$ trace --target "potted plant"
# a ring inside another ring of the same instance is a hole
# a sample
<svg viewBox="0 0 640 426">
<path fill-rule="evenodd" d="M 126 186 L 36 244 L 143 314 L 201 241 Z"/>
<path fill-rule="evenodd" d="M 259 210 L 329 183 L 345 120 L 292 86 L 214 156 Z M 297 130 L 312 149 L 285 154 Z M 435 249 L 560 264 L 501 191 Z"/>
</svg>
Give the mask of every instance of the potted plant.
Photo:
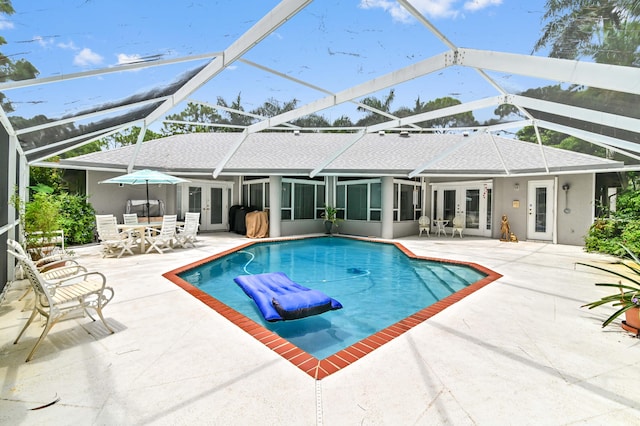
<svg viewBox="0 0 640 426">
<path fill-rule="evenodd" d="M 337 209 L 331 206 L 325 205 L 325 208 L 322 214 L 322 218 L 324 219 L 325 233 L 328 234 L 332 234 L 333 229 L 334 225 L 337 229 L 339 220 L 337 217 Z"/>
<path fill-rule="evenodd" d="M 618 263 L 624 268 L 622 272 L 608 268 L 590 264 L 580 263 L 579 264 L 607 272 L 620 278 L 617 283 L 596 283 L 597 286 L 612 287 L 618 290 L 612 294 L 595 301 L 588 303 L 582 306 L 591 309 L 603 305 L 610 304 L 618 309 L 604 321 L 602 326 L 605 327 L 624 313 L 626 321 L 622 321 L 622 325 L 624 329 L 631 332 L 640 338 L 640 261 L 637 256 L 633 253 L 625 246 L 620 244 L 632 260 L 625 262 L 622 260 Z"/>
</svg>

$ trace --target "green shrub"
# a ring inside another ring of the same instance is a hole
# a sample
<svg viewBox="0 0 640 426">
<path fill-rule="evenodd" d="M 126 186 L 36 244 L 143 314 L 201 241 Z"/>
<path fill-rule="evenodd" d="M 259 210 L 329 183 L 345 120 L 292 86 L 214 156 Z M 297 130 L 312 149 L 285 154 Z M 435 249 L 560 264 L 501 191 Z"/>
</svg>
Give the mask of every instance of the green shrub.
<svg viewBox="0 0 640 426">
<path fill-rule="evenodd" d="M 71 245 L 85 244 L 93 242 L 94 236 L 94 223 L 95 211 L 91 204 L 87 202 L 87 197 L 83 195 L 63 193 L 56 196 L 60 202 L 61 226 L 64 231 L 65 235 L 66 244 Z"/>
<path fill-rule="evenodd" d="M 615 217 L 622 218 L 629 220 L 640 220 L 640 191 L 629 190 L 619 194 L 616 200 L 616 208 Z"/>
<path fill-rule="evenodd" d="M 640 220 L 636 219 L 628 221 L 622 231 L 621 236 L 621 244 L 627 247 L 629 251 L 635 254 L 640 253 Z"/>
<path fill-rule="evenodd" d="M 640 191 L 630 190 L 618 195 L 616 199 L 616 210 L 612 212 L 608 212 L 609 217 L 605 218 L 598 218 L 591 226 L 585 240 L 585 249 L 588 251 L 605 253 L 621 257 L 627 253 L 622 247 L 626 247 L 629 251 L 636 254 L 640 253 Z"/>
<path fill-rule="evenodd" d="M 606 219 L 598 218 L 591 226 L 585 240 L 585 248 L 587 251 L 594 252 L 608 253 L 618 256 L 623 254 L 620 244 L 622 231 L 624 223 L 623 221 L 614 219 Z"/>
</svg>

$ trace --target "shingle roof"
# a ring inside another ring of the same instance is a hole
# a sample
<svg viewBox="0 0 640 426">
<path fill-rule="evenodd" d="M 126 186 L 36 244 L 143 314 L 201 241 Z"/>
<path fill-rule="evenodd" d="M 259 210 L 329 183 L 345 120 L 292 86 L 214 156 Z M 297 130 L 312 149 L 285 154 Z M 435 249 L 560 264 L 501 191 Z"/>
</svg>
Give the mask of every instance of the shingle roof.
<svg viewBox="0 0 640 426">
<path fill-rule="evenodd" d="M 578 153 L 480 133 L 467 136 L 460 134 L 412 134 L 403 138 L 396 133 L 368 134 L 351 144 L 358 136 L 354 134 L 336 133 L 256 133 L 248 136 L 225 164 L 221 175 L 280 174 L 286 175 L 309 174 L 318 167 L 322 170 L 317 174 L 352 174 L 407 175 L 413 173 L 419 175 L 448 175 L 470 174 L 489 175 L 546 173 L 545 161 L 550 172 L 577 170 L 596 170 L 620 168 L 623 163 Z M 195 133 L 167 137 L 143 143 L 135 159 L 136 169 L 148 168 L 177 173 L 196 173 L 211 174 L 241 137 L 240 133 Z M 60 161 L 64 167 L 125 169 L 135 152 L 135 145 L 89 154 Z"/>
</svg>

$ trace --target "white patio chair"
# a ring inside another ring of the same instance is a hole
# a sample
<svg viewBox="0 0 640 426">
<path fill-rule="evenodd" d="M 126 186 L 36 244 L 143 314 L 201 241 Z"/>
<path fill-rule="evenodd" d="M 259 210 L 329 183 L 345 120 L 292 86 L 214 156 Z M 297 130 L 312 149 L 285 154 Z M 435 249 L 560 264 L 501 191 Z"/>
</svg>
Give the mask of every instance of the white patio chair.
<svg viewBox="0 0 640 426">
<path fill-rule="evenodd" d="M 455 235 L 457 231 L 461 239 L 462 237 L 462 233 L 464 229 L 464 217 L 461 215 L 457 215 L 453 218 L 452 222 L 453 230 L 452 235 L 452 239 Z"/>
<path fill-rule="evenodd" d="M 54 255 L 38 259 L 37 261 L 33 261 L 35 266 L 40 273 L 44 276 L 46 280 L 51 282 L 69 277 L 81 273 L 87 272 L 87 269 L 65 252 Z M 15 275 L 16 279 L 26 279 L 26 274 L 21 265 L 18 264 Z M 21 301 L 34 289 L 30 285 L 18 300 Z M 30 257 L 20 244 L 16 249 L 19 254 Z"/>
<path fill-rule="evenodd" d="M 421 216 L 418 221 L 419 225 L 419 235 L 420 237 L 424 231 L 425 233 L 425 230 L 428 237 L 430 236 L 430 218 L 427 216 Z"/>
<path fill-rule="evenodd" d="M 142 225 L 139 221 L 138 215 L 135 213 L 127 213 L 123 214 L 123 224 L 126 225 L 136 226 L 137 225 Z M 136 244 L 140 245 L 140 240 L 138 239 L 142 238 L 142 235 L 138 235 L 140 234 L 139 230 L 133 230 L 132 233 L 133 235 L 136 239 Z M 150 235 L 148 231 L 145 232 L 146 236 Z"/>
<path fill-rule="evenodd" d="M 188 244 L 195 248 L 195 244 L 199 227 L 200 213 L 185 213 L 185 221 L 183 226 L 177 228 L 176 239 L 176 245 L 185 248 Z"/>
<path fill-rule="evenodd" d="M 126 225 L 136 225 L 139 223 L 138 219 L 138 215 L 134 213 L 133 214 L 129 214 L 125 213 L 124 215 L 123 213 L 123 223 Z"/>
<path fill-rule="evenodd" d="M 153 249 L 162 254 L 164 250 L 171 250 L 176 240 L 176 229 L 177 215 L 164 215 L 160 232 L 155 228 L 147 228 L 149 235 L 146 237 L 148 242 L 150 243 L 150 247 L 146 251 L 146 253 L 150 253 Z"/>
<path fill-rule="evenodd" d="M 126 252 L 133 255 L 132 248 L 137 242 L 132 230 L 119 231 L 117 228 L 116 218 L 112 215 L 96 215 L 96 222 L 98 237 L 103 248 L 103 257 L 114 255 L 119 258 Z"/>
<path fill-rule="evenodd" d="M 38 347 L 55 324 L 64 319 L 70 314 L 75 314 L 81 311 L 95 321 L 87 309 L 95 310 L 102 322 L 110 333 L 114 333 L 105 320 L 102 313 L 104 306 L 113 298 L 114 292 L 112 288 L 106 286 L 106 279 L 104 275 L 98 272 L 86 272 L 52 282 L 46 280 L 43 274 L 39 272 L 32 260 L 26 255 L 17 241 L 9 239 L 7 252 L 16 258 L 23 269 L 35 293 L 35 303 L 31 314 L 25 325 L 14 342 L 16 345 L 36 316 L 39 314 L 45 317 L 46 321 L 43 331 L 25 361 L 30 361 Z"/>
<path fill-rule="evenodd" d="M 65 256 L 64 254 L 60 254 L 38 259 L 34 264 L 40 273 L 46 274 L 54 278 L 63 278 L 75 274 L 78 270 L 85 269 L 77 261 L 70 256 Z M 27 277 L 19 266 L 16 271 L 16 279 L 23 279 Z M 25 296 L 23 295 L 19 300 L 20 300 Z"/>
</svg>

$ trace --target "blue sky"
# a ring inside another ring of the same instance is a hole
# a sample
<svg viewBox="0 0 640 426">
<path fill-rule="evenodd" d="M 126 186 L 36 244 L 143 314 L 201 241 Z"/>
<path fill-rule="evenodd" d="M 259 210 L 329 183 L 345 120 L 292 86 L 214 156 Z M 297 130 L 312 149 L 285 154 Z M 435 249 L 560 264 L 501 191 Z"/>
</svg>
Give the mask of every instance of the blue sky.
<svg viewBox="0 0 640 426">
<path fill-rule="evenodd" d="M 76 0 L 14 0 L 15 14 L 0 19 L 0 33 L 7 41 L 0 51 L 14 59 L 26 58 L 39 69 L 41 78 L 109 67 L 146 57 L 174 58 L 223 50 L 279 2 L 271 0 L 168 1 Z M 337 92 L 445 51 L 446 46 L 395 2 L 386 0 L 322 1 L 316 0 L 245 55 L 247 59 L 333 92 Z M 528 54 L 541 34 L 545 0 L 482 0 L 472 1 L 440 0 L 415 0 L 411 2 L 456 46 Z M 17 115 L 28 116 L 41 113 L 51 117 L 61 116 L 101 103 L 111 101 L 170 82 L 183 71 L 200 63 L 191 63 L 73 81 L 6 93 L 15 102 Z M 296 98 L 303 104 L 325 95 L 240 63 L 236 63 L 193 95 L 192 99 L 215 103 L 218 95 L 230 102 L 240 93 L 245 110 L 251 110 L 271 97 L 283 102 Z M 412 105 L 419 96 L 422 101 L 450 95 L 464 102 L 498 93 L 470 70 L 451 68 L 396 87 L 396 98 L 391 109 Z M 495 75 L 496 80 L 509 90 L 521 91 L 533 83 L 521 77 Z M 343 113 L 358 118 L 355 106 L 350 105 L 321 113 L 333 120 Z M 386 97 L 387 89 L 377 96 Z"/>
</svg>

